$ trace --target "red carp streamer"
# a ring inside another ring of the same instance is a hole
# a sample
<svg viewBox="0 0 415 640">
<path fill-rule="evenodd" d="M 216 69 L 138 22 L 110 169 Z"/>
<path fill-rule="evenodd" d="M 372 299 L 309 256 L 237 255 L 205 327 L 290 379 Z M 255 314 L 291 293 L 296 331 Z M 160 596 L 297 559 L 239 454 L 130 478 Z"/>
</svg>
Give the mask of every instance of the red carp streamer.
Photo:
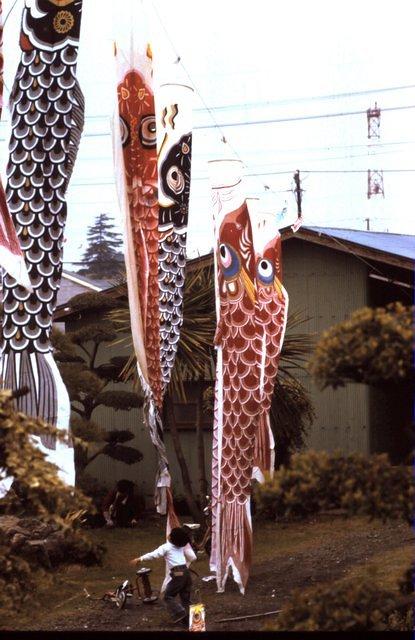
<svg viewBox="0 0 415 640">
<path fill-rule="evenodd" d="M 215 255 L 216 288 L 218 321 L 215 342 L 217 349 L 217 362 L 212 469 L 212 550 L 210 566 L 216 573 L 218 592 L 224 590 L 230 567 L 240 589 L 243 594 L 248 580 L 252 556 L 252 529 L 250 502 L 252 477 L 262 480 L 264 473 L 273 467 L 273 440 L 269 422 L 269 412 L 280 352 L 285 331 L 288 297 L 280 281 L 281 273 L 280 237 L 273 225 L 250 214 L 243 193 L 239 162 L 212 163 L 212 194 L 217 243 Z"/>
<path fill-rule="evenodd" d="M 124 222 L 125 256 L 131 327 L 139 376 L 145 397 L 144 412 L 150 435 L 158 455 L 155 500 L 159 513 L 168 513 L 170 525 L 175 519 L 170 486 L 171 482 L 163 436 L 162 413 L 164 396 L 169 382 L 177 348 L 183 316 L 182 304 L 186 258 L 186 237 L 190 188 L 191 145 L 190 106 L 191 90 L 181 85 L 165 85 L 159 89 L 157 114 L 153 83 L 153 54 L 149 42 L 143 3 L 129 3 L 125 13 L 131 18 L 119 31 L 115 47 L 117 70 L 117 95 L 118 111 L 114 129 L 114 156 L 118 190 Z"/>
</svg>

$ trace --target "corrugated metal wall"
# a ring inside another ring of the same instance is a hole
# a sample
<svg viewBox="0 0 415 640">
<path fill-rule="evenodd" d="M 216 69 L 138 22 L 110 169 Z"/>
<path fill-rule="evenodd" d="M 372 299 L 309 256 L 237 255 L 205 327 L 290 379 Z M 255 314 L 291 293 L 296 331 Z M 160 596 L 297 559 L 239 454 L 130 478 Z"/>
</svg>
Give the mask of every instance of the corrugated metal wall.
<svg viewBox="0 0 415 640">
<path fill-rule="evenodd" d="M 367 267 L 354 256 L 299 240 L 293 239 L 283 243 L 283 270 L 284 284 L 289 294 L 291 310 L 304 310 L 310 318 L 310 322 L 303 326 L 306 331 L 317 335 L 332 325 L 342 321 L 354 310 L 367 304 Z M 328 389 L 322 392 L 317 389 L 309 375 L 300 371 L 298 376 L 310 392 L 316 411 L 316 419 L 309 433 L 308 446 L 313 449 L 322 449 L 330 451 L 340 449 L 346 452 L 358 451 L 369 454 L 369 391 L 366 385 L 352 384 L 335 391 Z"/>
<path fill-rule="evenodd" d="M 355 309 L 367 304 L 367 271 L 365 265 L 353 256 L 298 240 L 292 239 L 283 243 L 284 283 L 290 295 L 290 309 L 303 310 L 312 318 L 302 330 L 317 334 L 332 325 L 343 320 Z M 315 449 L 369 452 L 369 393 L 366 385 L 348 385 L 345 389 L 319 391 L 307 374 L 299 371 L 298 375 L 311 393 L 317 416 L 308 436 L 308 447 Z M 88 469 L 88 473 L 95 476 L 102 482 L 110 486 L 118 479 L 124 477 L 135 481 L 143 494 L 149 496 L 153 493 L 156 464 L 156 455 L 143 422 L 141 410 L 115 411 L 101 407 L 96 410 L 93 417 L 96 422 L 106 428 L 129 428 L 136 436 L 130 444 L 140 449 L 144 456 L 143 462 L 129 466 L 104 456 L 97 458 Z M 190 430 L 182 430 L 181 441 L 195 490 L 198 491 L 198 467 L 195 432 Z M 166 443 L 171 467 L 174 489 L 177 496 L 183 492 L 180 474 L 170 436 L 166 433 Z M 111 356 L 126 354 L 126 349 L 118 346 L 102 349 L 99 361 L 107 361 Z M 208 472 L 210 464 L 211 433 L 204 432 L 206 464 Z"/>
</svg>

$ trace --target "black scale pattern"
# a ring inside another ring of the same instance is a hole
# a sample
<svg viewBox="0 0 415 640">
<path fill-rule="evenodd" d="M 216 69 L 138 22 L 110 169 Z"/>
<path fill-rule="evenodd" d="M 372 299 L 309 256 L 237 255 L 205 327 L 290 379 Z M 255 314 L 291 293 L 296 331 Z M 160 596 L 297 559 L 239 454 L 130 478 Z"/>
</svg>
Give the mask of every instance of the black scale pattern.
<svg viewBox="0 0 415 640">
<path fill-rule="evenodd" d="M 190 133 L 183 136 L 177 144 L 173 145 L 166 157 L 160 169 L 160 175 L 163 191 L 175 202 L 171 207 L 160 208 L 159 221 L 160 238 L 159 243 L 159 293 L 160 315 L 160 348 L 161 370 L 165 390 L 169 382 L 178 346 L 181 327 L 183 323 L 183 303 L 186 257 L 186 244 L 191 172 L 191 147 L 192 137 Z"/>
<path fill-rule="evenodd" d="M 15 388 L 25 384 L 30 386 L 30 394 L 20 400 L 20 408 L 32 415 L 38 415 L 53 423 L 56 419 L 54 374 L 40 356 L 52 352 L 50 340 L 52 320 L 61 279 L 64 233 L 67 211 L 65 195 L 72 172 L 83 126 L 84 99 L 76 78 L 77 47 L 72 44 L 79 36 L 81 1 L 66 5 L 64 12 L 47 0 L 38 0 L 35 5 L 46 14 L 43 19 L 34 19 L 28 7 L 23 10 L 21 43 L 25 43 L 10 99 L 12 130 L 9 146 L 6 195 L 9 208 L 25 258 L 33 291 L 29 291 L 20 286 L 7 274 L 4 279 L 3 300 L 4 307 L 3 328 L 3 378 L 5 386 Z M 59 34 L 53 32 L 53 26 L 62 14 L 68 21 L 68 13 L 74 25 L 62 42 L 57 42 Z M 21 354 L 19 375 L 16 374 L 15 354 Z M 37 372 L 31 365 L 30 354 L 35 354 Z M 40 38 L 45 38 L 45 50 L 40 42 Z M 38 378 L 37 391 L 34 382 Z"/>
</svg>

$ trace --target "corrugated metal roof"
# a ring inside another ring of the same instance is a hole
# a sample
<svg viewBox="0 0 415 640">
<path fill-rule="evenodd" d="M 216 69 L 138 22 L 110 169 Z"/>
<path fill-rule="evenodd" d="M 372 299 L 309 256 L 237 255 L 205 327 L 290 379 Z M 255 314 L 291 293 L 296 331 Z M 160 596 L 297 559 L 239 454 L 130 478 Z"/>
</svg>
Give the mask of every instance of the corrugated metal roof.
<svg viewBox="0 0 415 640">
<path fill-rule="evenodd" d="M 347 241 L 376 250 L 388 253 L 410 259 L 415 260 L 415 235 L 396 234 L 392 233 L 355 230 L 324 227 L 305 227 L 304 225 L 303 229 L 308 230 L 325 235 L 331 236 L 337 239 Z"/>
<path fill-rule="evenodd" d="M 94 279 L 83 275 L 79 275 L 77 272 L 73 272 L 68 270 L 63 270 L 62 274 L 64 278 L 66 276 L 69 278 L 76 278 L 79 282 L 80 285 L 84 284 L 86 288 L 99 288 L 100 290 L 104 290 L 113 286 L 114 283 L 106 279 Z"/>
<path fill-rule="evenodd" d="M 57 299 L 57 306 L 59 307 L 67 303 L 70 299 L 76 295 L 92 291 L 102 291 L 113 286 L 108 280 L 94 280 L 69 271 L 63 271 L 62 276 L 60 290 L 59 288 Z"/>
</svg>

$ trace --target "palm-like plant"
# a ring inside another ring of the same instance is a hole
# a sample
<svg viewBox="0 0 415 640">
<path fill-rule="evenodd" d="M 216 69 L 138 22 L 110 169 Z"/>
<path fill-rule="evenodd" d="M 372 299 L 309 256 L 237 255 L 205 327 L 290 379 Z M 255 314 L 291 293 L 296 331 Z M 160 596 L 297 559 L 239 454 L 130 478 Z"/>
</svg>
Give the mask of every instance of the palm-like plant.
<svg viewBox="0 0 415 640">
<path fill-rule="evenodd" d="M 201 513 L 196 503 L 187 464 L 182 449 L 173 409 L 173 396 L 178 397 L 182 402 L 186 402 L 185 382 L 196 381 L 212 381 L 214 377 L 213 339 L 215 330 L 215 306 L 213 290 L 213 278 L 212 267 L 197 269 L 189 273 L 185 281 L 184 298 L 184 316 L 178 348 L 170 382 L 165 398 L 164 413 L 164 422 L 169 426 L 172 439 L 181 472 L 186 501 L 194 518 L 201 521 Z M 132 345 L 127 295 L 125 295 L 121 306 L 111 312 L 110 317 L 120 336 L 115 342 Z M 201 495 L 206 494 L 206 476 L 201 415 L 197 415 L 196 425 L 200 476 L 200 483 L 203 488 Z M 136 388 L 140 387 L 136 366 L 136 359 L 133 354 L 127 361 L 122 374 L 125 381 L 131 381 Z"/>
<path fill-rule="evenodd" d="M 203 396 L 203 405 L 205 412 L 213 409 L 213 384 L 215 373 L 215 351 L 213 347 L 213 340 L 216 326 L 216 316 L 213 271 L 212 267 L 200 267 L 188 273 L 185 283 L 184 296 L 184 316 L 177 353 L 170 383 L 166 396 L 166 407 L 165 418 L 169 425 L 176 452 L 181 469 L 186 498 L 194 501 L 188 469 L 181 449 L 179 436 L 175 423 L 172 401 L 174 394 L 182 402 L 186 402 L 185 383 L 192 381 L 201 381 L 200 391 Z M 271 423 L 276 441 L 278 463 L 284 462 L 291 451 L 302 446 L 307 425 L 313 418 L 313 409 L 305 388 L 295 379 L 295 370 L 305 369 L 305 363 L 312 348 L 313 338 L 307 333 L 298 330 L 309 319 L 302 313 L 297 311 L 289 314 L 286 334 L 281 356 L 278 380 L 275 386 L 271 415 Z M 117 341 L 132 345 L 127 297 L 125 294 L 123 305 L 110 312 L 110 317 L 120 334 Z M 201 418 L 199 414 L 196 424 L 200 478 L 200 495 L 205 496 L 206 479 L 204 469 L 203 435 L 201 427 Z M 135 357 L 131 356 L 124 369 L 123 378 L 139 386 Z"/>
<path fill-rule="evenodd" d="M 212 380 L 214 376 L 214 356 L 213 341 L 216 319 L 212 267 L 198 269 L 189 273 L 185 281 L 183 319 L 177 353 L 169 387 L 170 393 L 175 394 L 184 401 L 186 400 L 184 381 Z M 115 343 L 132 345 L 127 297 L 127 290 L 125 285 L 125 295 L 123 304 L 110 312 L 110 317 L 115 325 L 120 336 Z M 123 380 L 132 381 L 135 385 L 139 384 L 136 367 L 136 359 L 133 354 L 128 360 L 123 371 Z"/>
</svg>

